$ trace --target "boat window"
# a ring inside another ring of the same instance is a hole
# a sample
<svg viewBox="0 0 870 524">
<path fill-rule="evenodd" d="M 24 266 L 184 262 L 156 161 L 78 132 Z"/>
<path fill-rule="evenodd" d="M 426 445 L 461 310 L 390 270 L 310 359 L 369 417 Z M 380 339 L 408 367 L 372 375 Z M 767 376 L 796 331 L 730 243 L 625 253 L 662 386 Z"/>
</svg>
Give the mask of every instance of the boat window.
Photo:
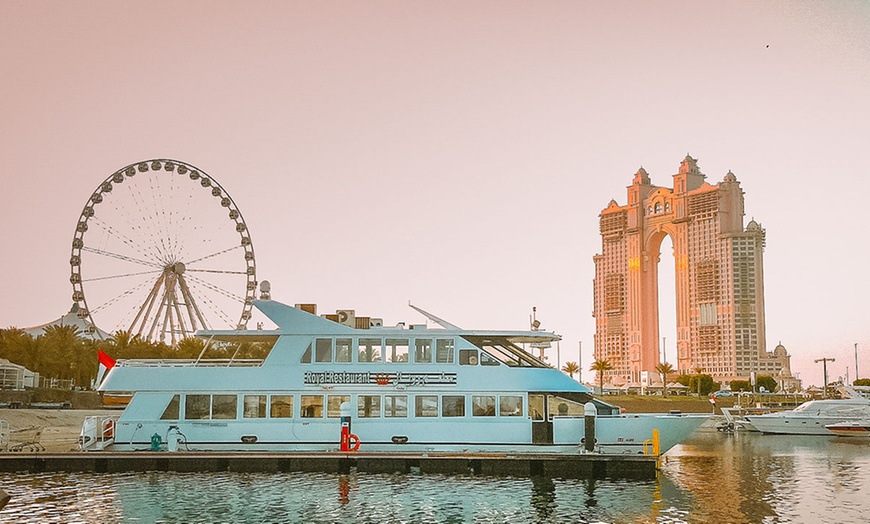
<svg viewBox="0 0 870 524">
<path fill-rule="evenodd" d="M 237 395 L 214 395 L 212 399 L 212 419 L 235 419 L 237 415 Z"/>
<path fill-rule="evenodd" d="M 293 418 L 293 395 L 271 395 L 270 402 L 270 418 Z"/>
<path fill-rule="evenodd" d="M 480 364 L 483 366 L 498 366 L 499 362 L 491 356 L 485 353 L 480 353 Z"/>
<path fill-rule="evenodd" d="M 415 339 L 415 362 L 420 363 L 432 363 L 432 339 L 426 338 L 428 339 Z"/>
<path fill-rule="evenodd" d="M 350 403 L 350 395 L 327 395 L 327 418 L 341 418 L 341 404 L 345 402 Z"/>
<path fill-rule="evenodd" d="M 301 418 L 323 418 L 323 397 L 320 395 L 301 395 Z"/>
<path fill-rule="evenodd" d="M 495 405 L 496 397 L 489 395 L 481 395 L 483 396 L 474 395 L 472 398 L 472 416 L 495 416 Z"/>
<path fill-rule="evenodd" d="M 302 357 L 301 362 L 304 363 L 311 363 L 311 358 L 312 348 L 310 342 L 307 348 Z"/>
<path fill-rule="evenodd" d="M 444 395 L 442 398 L 442 417 L 463 417 L 465 414 L 465 397 L 460 395 Z"/>
<path fill-rule="evenodd" d="M 499 416 L 522 416 L 523 412 L 522 407 L 523 407 L 522 396 L 505 395 L 499 396 Z"/>
<path fill-rule="evenodd" d="M 266 395 L 243 395 L 243 418 L 266 418 Z"/>
<path fill-rule="evenodd" d="M 529 397 L 529 411 L 530 415 L 533 420 L 544 420 L 544 396 L 537 394 L 534 395 L 530 394 Z"/>
<path fill-rule="evenodd" d="M 506 337 L 465 336 L 464 338 L 500 362 L 512 367 L 537 367 L 544 368 L 549 366 L 526 351 L 513 343 Z"/>
<path fill-rule="evenodd" d="M 360 395 L 358 398 L 358 418 L 378 418 L 381 416 L 380 401 L 380 395 Z"/>
<path fill-rule="evenodd" d="M 178 420 L 179 418 L 180 395 L 177 394 L 173 396 L 160 418 L 162 420 Z"/>
<path fill-rule="evenodd" d="M 415 395 L 415 417 L 438 417 L 438 399 L 437 395 Z"/>
<path fill-rule="evenodd" d="M 185 400 L 185 419 L 191 420 L 202 419 L 208 419 L 210 415 L 210 395 L 186 395 Z"/>
<path fill-rule="evenodd" d="M 407 339 L 392 339 L 388 338 L 386 341 L 387 361 L 397 363 L 404 363 L 408 362 L 409 340 Z"/>
<path fill-rule="evenodd" d="M 315 362 L 321 363 L 322 362 L 332 362 L 332 339 L 316 339 L 315 344 Z"/>
<path fill-rule="evenodd" d="M 436 363 L 454 363 L 454 340 L 452 339 L 436 339 Z"/>
<path fill-rule="evenodd" d="M 465 349 L 459 351 L 459 361 L 460 365 L 478 365 L 478 350 L 471 350 Z"/>
<path fill-rule="evenodd" d="M 407 417 L 407 395 L 386 395 L 384 398 L 385 417 Z"/>
<path fill-rule="evenodd" d="M 380 362 L 382 353 L 382 339 L 372 338 L 361 338 L 359 341 L 359 362 Z"/>
<path fill-rule="evenodd" d="M 555 416 L 585 416 L 585 411 L 584 404 L 562 397 L 550 395 L 548 400 L 549 414 L 551 418 Z"/>
<path fill-rule="evenodd" d="M 352 340 L 348 338 L 336 338 L 335 341 L 335 362 L 350 362 Z"/>
</svg>

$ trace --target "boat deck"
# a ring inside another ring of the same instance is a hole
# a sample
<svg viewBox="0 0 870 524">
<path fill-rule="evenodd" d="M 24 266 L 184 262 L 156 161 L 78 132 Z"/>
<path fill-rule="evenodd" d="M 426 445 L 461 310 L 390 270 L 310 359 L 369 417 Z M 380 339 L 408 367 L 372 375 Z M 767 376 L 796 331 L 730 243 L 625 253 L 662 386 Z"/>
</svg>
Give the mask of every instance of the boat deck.
<svg viewBox="0 0 870 524">
<path fill-rule="evenodd" d="M 611 455 L 589 454 L 568 455 L 546 454 L 470 454 L 424 453 L 420 454 L 348 453 L 293 453 L 121 452 L 42 453 L 0 454 L 0 472 L 83 472 L 106 473 L 160 471 L 189 472 L 313 472 L 348 473 L 352 471 L 374 473 L 423 473 L 495 476 L 543 476 L 565 478 L 610 478 L 655 479 L 658 470 L 659 458 L 647 455 Z"/>
</svg>

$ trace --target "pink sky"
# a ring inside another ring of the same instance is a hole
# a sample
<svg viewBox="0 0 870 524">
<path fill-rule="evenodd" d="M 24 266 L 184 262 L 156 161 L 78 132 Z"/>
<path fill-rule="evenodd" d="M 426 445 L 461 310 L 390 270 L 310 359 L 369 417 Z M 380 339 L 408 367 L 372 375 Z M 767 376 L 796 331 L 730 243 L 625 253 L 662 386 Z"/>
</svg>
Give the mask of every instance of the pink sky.
<svg viewBox="0 0 870 524">
<path fill-rule="evenodd" d="M 229 191 L 247 220 L 255 246 L 259 279 L 272 281 L 273 298 L 287 303 L 318 302 L 322 313 L 345 307 L 389 322 L 420 322 L 408 299 L 463 328 L 525 328 L 533 305 L 546 328 L 562 334 L 561 361 L 577 359 L 578 342 L 583 341 L 583 368 L 592 361 L 592 256 L 601 251 L 597 215 L 613 197 L 622 205 L 633 174 L 642 164 L 656 185 L 667 186 L 688 151 L 714 184 L 732 169 L 746 193 L 746 221 L 753 217 L 767 229 L 765 260 L 768 350 L 782 340 L 806 385 L 822 383 L 819 357 L 835 357 L 828 376 L 854 375 L 853 343 L 859 343 L 861 376 L 870 374 L 870 345 L 867 208 L 870 113 L 870 3 L 854 1 L 794 2 L 51 2 L 6 0 L 0 4 L 0 174 L 4 186 L 0 325 L 26 327 L 58 317 L 70 307 L 69 258 L 74 226 L 89 195 L 112 172 L 130 163 L 151 158 L 176 158 L 203 168 Z"/>
</svg>

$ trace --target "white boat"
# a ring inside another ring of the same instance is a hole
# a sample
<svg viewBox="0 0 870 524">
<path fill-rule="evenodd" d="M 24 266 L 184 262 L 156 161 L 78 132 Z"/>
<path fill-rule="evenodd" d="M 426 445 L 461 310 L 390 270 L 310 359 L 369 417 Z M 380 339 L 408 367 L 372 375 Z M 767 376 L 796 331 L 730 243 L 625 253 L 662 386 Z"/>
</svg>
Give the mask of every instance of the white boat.
<svg viewBox="0 0 870 524">
<path fill-rule="evenodd" d="M 804 403 L 792 410 L 776 412 L 759 415 L 748 415 L 744 418 L 756 429 L 764 433 L 777 434 L 832 435 L 826 426 L 836 424 L 870 419 L 870 399 L 858 398 L 848 398 L 844 399 L 835 399 L 813 400 Z"/>
<path fill-rule="evenodd" d="M 870 438 L 870 420 L 862 420 L 864 421 L 846 422 L 826 425 L 825 427 L 831 434 L 848 437 L 859 437 Z"/>
<path fill-rule="evenodd" d="M 426 324 L 389 327 L 355 317 L 351 311 L 330 319 L 271 300 L 258 300 L 254 305 L 280 327 L 276 330 L 198 332 L 210 342 L 259 342 L 273 345 L 264 360 L 206 360 L 186 361 L 118 360 L 98 389 L 104 393 L 133 392 L 133 397 L 118 419 L 87 419 L 82 431 L 82 449 L 145 450 L 323 452 L 347 450 L 340 445 L 342 423 L 347 421 L 352 447 L 366 452 L 545 453 L 585 453 L 585 411 L 587 403 L 592 403 L 595 419 L 594 453 L 651 454 L 655 432 L 661 454 L 686 438 L 707 419 L 708 415 L 660 414 L 625 414 L 617 407 L 592 397 L 591 390 L 535 357 L 520 346 L 560 341 L 558 334 L 542 331 L 467 331 L 411 305 L 442 328 L 428 328 Z"/>
</svg>

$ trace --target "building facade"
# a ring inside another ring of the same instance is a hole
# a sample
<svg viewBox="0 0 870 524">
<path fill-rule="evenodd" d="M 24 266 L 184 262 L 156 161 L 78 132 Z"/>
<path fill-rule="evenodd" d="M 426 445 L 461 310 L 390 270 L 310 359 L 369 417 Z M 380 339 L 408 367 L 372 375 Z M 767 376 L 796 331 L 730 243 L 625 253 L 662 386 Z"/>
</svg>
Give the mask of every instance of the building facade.
<svg viewBox="0 0 870 524">
<path fill-rule="evenodd" d="M 595 358 L 608 361 L 614 369 L 606 372 L 605 381 L 614 384 L 636 384 L 642 382 L 642 377 L 657 376 L 655 368 L 660 361 L 658 266 L 663 238 L 670 236 L 674 249 L 676 320 L 676 368 L 679 373 L 704 373 L 725 384 L 735 379 L 748 380 L 754 371 L 776 376 L 778 370 L 769 369 L 771 361 L 766 350 L 763 263 L 765 231 L 754 219 L 744 226 L 744 194 L 735 175 L 729 171 L 719 183 L 711 186 L 699 169 L 695 158 L 686 155 L 673 179 L 673 188 L 652 186 L 648 173 L 641 167 L 628 187 L 626 206 L 613 201 L 600 213 L 601 253 L 595 256 L 594 315 L 596 321 Z"/>
</svg>

